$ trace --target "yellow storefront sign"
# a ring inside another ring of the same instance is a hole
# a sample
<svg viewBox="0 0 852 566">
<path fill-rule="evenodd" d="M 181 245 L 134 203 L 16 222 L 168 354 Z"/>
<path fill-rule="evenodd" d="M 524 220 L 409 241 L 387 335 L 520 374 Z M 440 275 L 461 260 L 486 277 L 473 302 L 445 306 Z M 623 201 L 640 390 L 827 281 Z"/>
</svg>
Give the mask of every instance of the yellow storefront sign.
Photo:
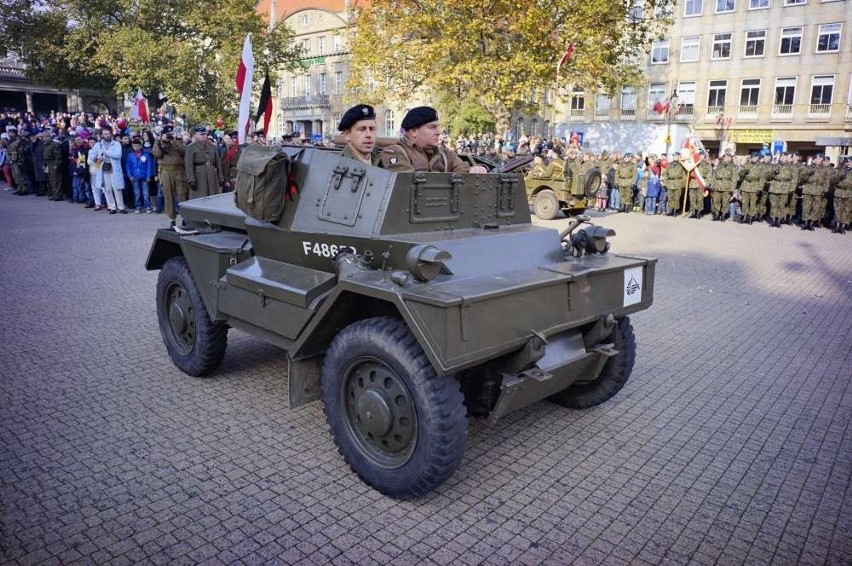
<svg viewBox="0 0 852 566">
<path fill-rule="evenodd" d="M 771 142 L 774 138 L 774 130 L 768 129 L 734 129 L 730 131 L 730 141 L 737 143 L 758 143 Z"/>
</svg>

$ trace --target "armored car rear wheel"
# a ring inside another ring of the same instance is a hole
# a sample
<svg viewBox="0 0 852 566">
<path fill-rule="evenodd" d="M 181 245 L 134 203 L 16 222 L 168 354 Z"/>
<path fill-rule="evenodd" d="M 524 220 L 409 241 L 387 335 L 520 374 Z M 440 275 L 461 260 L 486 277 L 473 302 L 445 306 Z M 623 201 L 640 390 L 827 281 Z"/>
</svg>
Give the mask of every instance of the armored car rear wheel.
<svg viewBox="0 0 852 566">
<path fill-rule="evenodd" d="M 628 380 L 633 368 L 635 361 L 636 348 L 634 330 L 628 316 L 617 320 L 617 325 L 611 337 L 614 347 L 619 353 L 609 358 L 603 368 L 599 377 L 593 381 L 576 383 L 568 388 L 550 397 L 549 400 L 569 408 L 584 409 L 601 404 L 616 395 L 624 386 Z"/>
<path fill-rule="evenodd" d="M 227 345 L 227 325 L 211 321 L 205 307 L 199 290 L 183 257 L 173 257 L 164 264 L 159 275 L 157 287 L 157 313 L 160 330 L 169 355 L 176 366 L 190 376 L 204 376 L 209 374 L 219 366 L 224 356 Z"/>
<path fill-rule="evenodd" d="M 439 486 L 454 473 L 463 456 L 467 429 L 466 414 L 458 381 L 452 378 L 438 377 L 416 340 L 403 322 L 395 318 L 384 317 L 363 320 L 346 327 L 335 337 L 326 353 L 322 374 L 322 393 L 325 414 L 334 440 L 348 465 L 366 484 L 391 497 L 402 499 L 420 496 Z"/>
<path fill-rule="evenodd" d="M 536 194 L 533 201 L 533 210 L 536 217 L 543 220 L 549 220 L 554 219 L 560 210 L 559 202 L 555 194 L 551 190 L 547 189 L 548 190 L 543 190 Z"/>
</svg>

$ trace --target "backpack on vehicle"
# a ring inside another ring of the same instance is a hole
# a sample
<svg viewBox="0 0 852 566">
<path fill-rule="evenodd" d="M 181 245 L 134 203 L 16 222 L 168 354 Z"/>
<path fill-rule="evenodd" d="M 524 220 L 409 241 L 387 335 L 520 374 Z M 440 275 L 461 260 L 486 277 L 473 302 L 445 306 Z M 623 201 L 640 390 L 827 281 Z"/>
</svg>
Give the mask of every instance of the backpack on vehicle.
<svg viewBox="0 0 852 566">
<path fill-rule="evenodd" d="M 235 202 L 238 208 L 253 218 L 265 222 L 278 223 L 283 213 L 287 194 L 290 164 L 290 157 L 279 149 L 256 144 L 251 144 L 242 148 L 237 164 L 237 174 L 235 184 Z"/>
</svg>

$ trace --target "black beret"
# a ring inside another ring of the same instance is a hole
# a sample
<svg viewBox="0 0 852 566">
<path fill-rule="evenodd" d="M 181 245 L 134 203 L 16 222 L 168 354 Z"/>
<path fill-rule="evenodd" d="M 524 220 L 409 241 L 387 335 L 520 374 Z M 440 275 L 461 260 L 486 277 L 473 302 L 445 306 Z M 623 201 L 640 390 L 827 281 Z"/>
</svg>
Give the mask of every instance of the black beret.
<svg viewBox="0 0 852 566">
<path fill-rule="evenodd" d="M 200 125 L 193 128 L 193 132 L 198 133 L 206 133 L 207 131 L 207 126 L 205 125 Z"/>
<path fill-rule="evenodd" d="M 371 119 L 375 119 L 376 115 L 373 107 L 365 104 L 360 104 L 348 109 L 343 115 L 338 126 L 338 130 L 342 132 L 350 129 L 356 123 L 361 120 Z"/>
<path fill-rule="evenodd" d="M 237 137 L 238 133 L 238 131 L 236 130 L 232 130 L 226 133 L 228 134 L 225 135 L 228 135 L 233 138 Z"/>
<path fill-rule="evenodd" d="M 170 125 L 164 125 L 161 130 L 161 134 L 168 134 L 173 133 L 174 128 Z"/>
<path fill-rule="evenodd" d="M 438 117 L 437 111 L 433 108 L 428 106 L 421 106 L 410 109 L 401 122 L 401 126 L 403 130 L 411 130 L 430 122 L 437 121 Z"/>
</svg>

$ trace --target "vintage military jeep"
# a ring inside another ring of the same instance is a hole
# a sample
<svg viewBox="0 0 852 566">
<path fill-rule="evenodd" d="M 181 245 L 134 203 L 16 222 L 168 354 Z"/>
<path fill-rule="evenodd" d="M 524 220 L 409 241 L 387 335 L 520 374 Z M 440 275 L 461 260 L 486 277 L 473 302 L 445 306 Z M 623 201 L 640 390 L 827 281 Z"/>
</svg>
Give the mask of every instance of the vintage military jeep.
<svg viewBox="0 0 852 566">
<path fill-rule="evenodd" d="M 628 315 L 651 306 L 656 260 L 607 253 L 609 231 L 577 219 L 563 233 L 531 224 L 523 181 L 517 173 L 486 174 L 396 173 L 351 160 L 321 148 L 283 148 L 291 158 L 291 181 L 298 189 L 277 223 L 261 222 L 239 210 L 231 193 L 181 203 L 181 213 L 194 231 L 158 230 L 146 264 L 148 270 L 160 270 L 156 295 L 157 314 L 166 349 L 177 367 L 193 377 L 213 373 L 224 357 L 229 327 L 237 328 L 287 350 L 290 404 L 293 408 L 320 398 L 334 439 L 349 466 L 369 485 L 393 498 L 414 498 L 436 487 L 452 475 L 463 457 L 469 414 L 492 420 L 545 398 L 571 408 L 591 407 L 612 397 L 625 385 L 635 362 L 635 338 Z"/>
<path fill-rule="evenodd" d="M 566 163 L 564 170 L 546 178 L 537 177 L 533 175 L 533 171 L 528 171 L 524 178 L 527 191 L 527 196 L 534 213 L 539 219 L 548 220 L 554 219 L 561 210 L 567 215 L 582 214 L 594 199 L 601 182 L 601 172 L 597 167 L 587 170 L 581 181 L 579 190 L 572 190 L 573 182 L 573 171 Z"/>
</svg>

